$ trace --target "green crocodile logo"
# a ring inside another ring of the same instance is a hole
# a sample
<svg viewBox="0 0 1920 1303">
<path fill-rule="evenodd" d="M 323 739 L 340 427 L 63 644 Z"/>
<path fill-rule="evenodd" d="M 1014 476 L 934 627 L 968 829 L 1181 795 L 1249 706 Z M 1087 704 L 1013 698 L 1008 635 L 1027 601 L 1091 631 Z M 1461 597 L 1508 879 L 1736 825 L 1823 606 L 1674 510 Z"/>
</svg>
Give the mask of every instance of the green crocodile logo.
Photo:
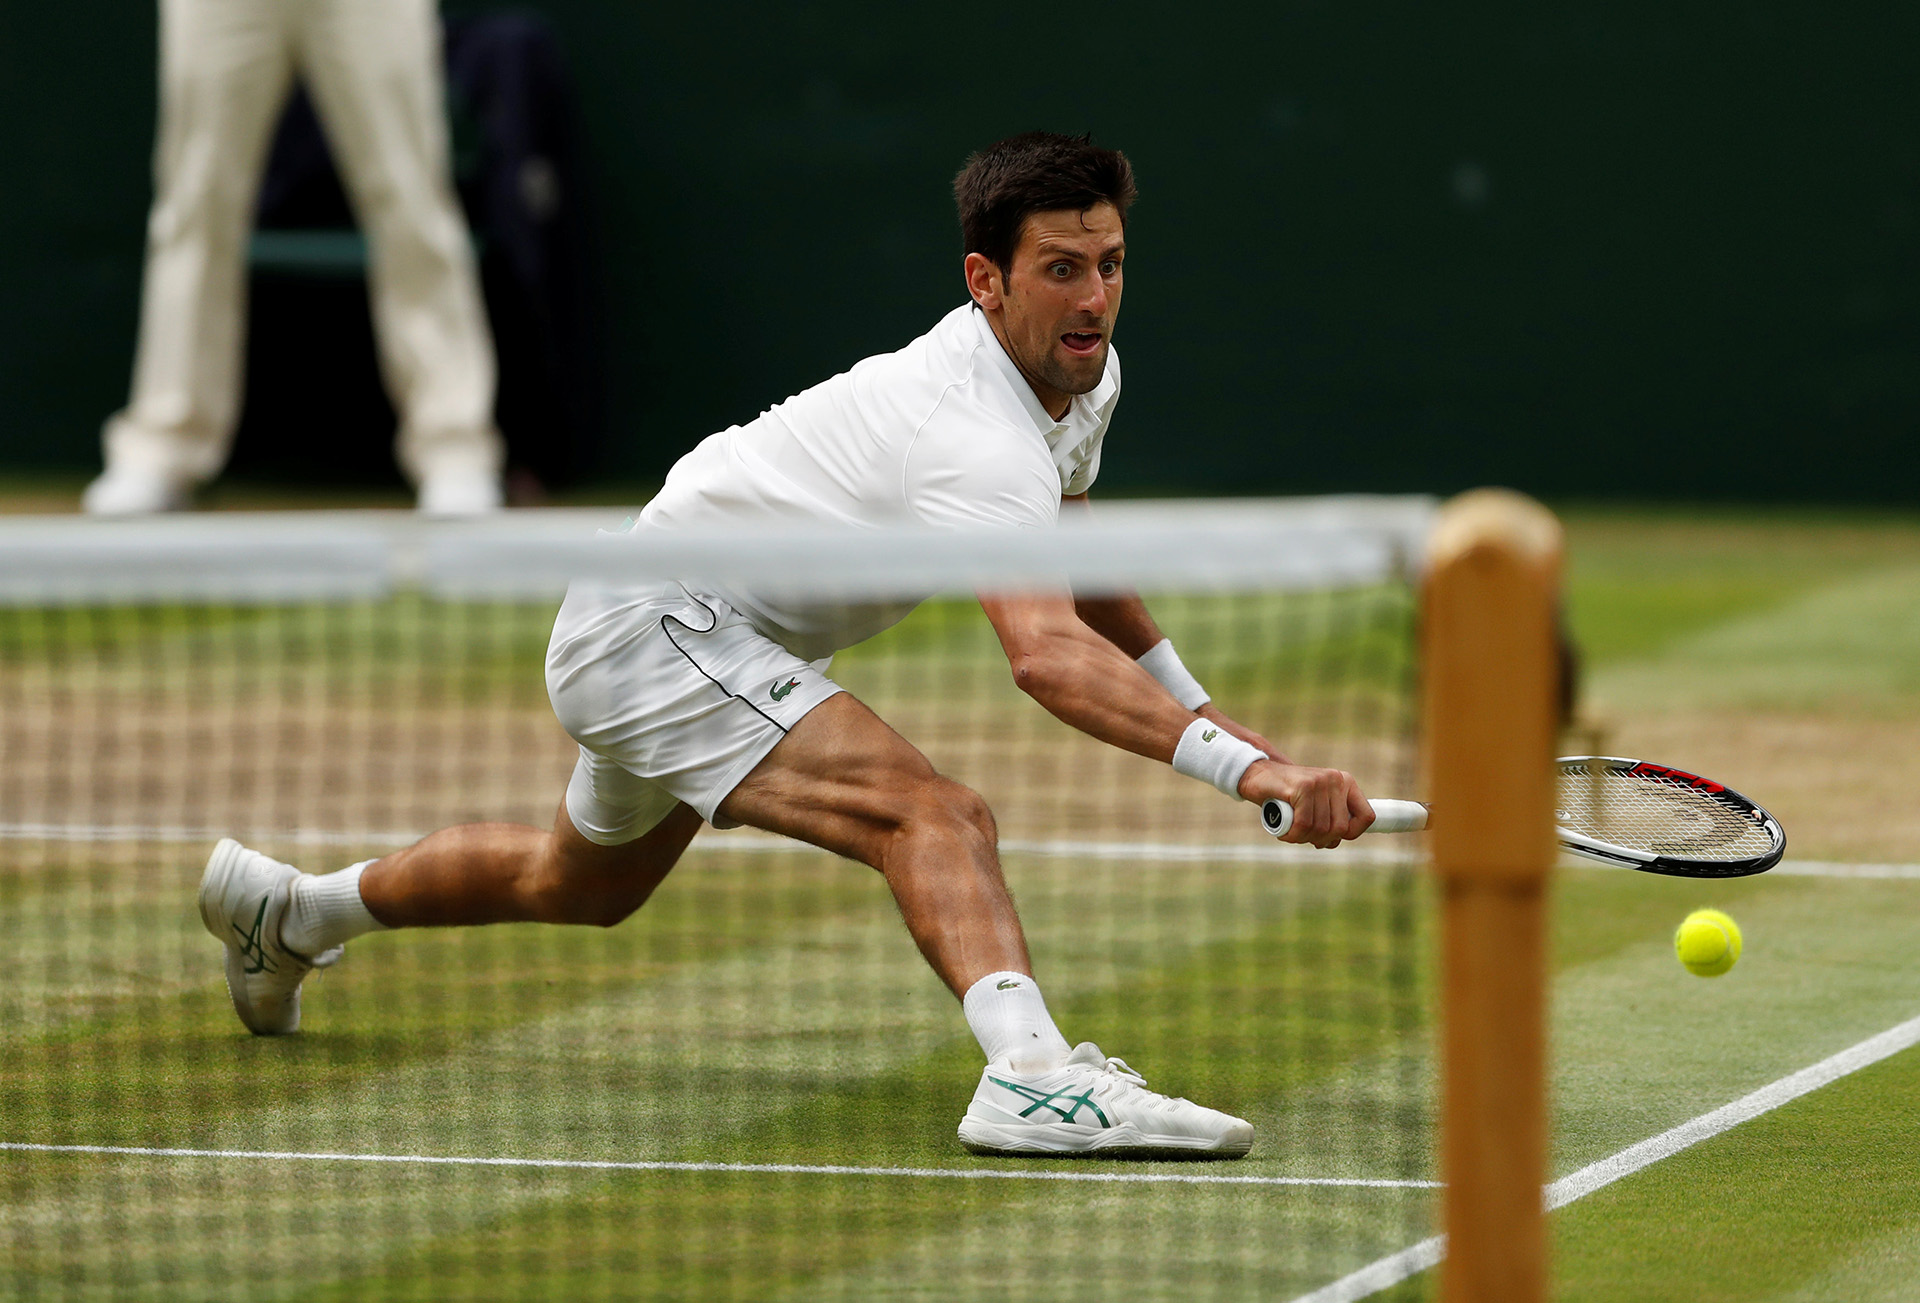
<svg viewBox="0 0 1920 1303">
<path fill-rule="evenodd" d="M 778 702 L 784 699 L 793 689 L 799 685 L 800 680 L 796 677 L 789 679 L 786 683 L 774 685 L 770 690 L 771 699 Z"/>
<path fill-rule="evenodd" d="M 1218 735 L 1218 729 L 1208 729 L 1202 732 L 1201 739 L 1203 743 L 1209 743 L 1215 739 Z"/>
<path fill-rule="evenodd" d="M 1020 988 L 1022 984 L 1019 981 L 1011 979 L 1005 979 L 996 984 L 996 990 L 1007 990 Z"/>
</svg>

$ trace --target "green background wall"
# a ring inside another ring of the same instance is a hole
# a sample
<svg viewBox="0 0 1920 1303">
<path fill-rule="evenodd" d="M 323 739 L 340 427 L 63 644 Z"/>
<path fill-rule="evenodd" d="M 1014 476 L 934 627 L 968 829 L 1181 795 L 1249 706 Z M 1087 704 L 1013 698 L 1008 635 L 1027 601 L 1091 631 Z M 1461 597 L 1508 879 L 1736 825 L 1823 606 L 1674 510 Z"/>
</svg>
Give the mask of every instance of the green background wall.
<svg viewBox="0 0 1920 1303">
<path fill-rule="evenodd" d="M 1128 388 L 1107 460 L 1109 485 L 1223 492 L 1432 489 L 1500 481 L 1545 494 L 1920 501 L 1920 8 L 1904 3 L 1726 5 L 1699 0 L 1460 7 L 1292 2 L 1208 7 L 1132 2 L 1070 8 L 829 3 L 640 6 L 605 0 L 544 2 L 575 73 L 602 256 L 611 359 L 603 475 L 655 476 L 697 438 L 924 328 L 963 294 L 947 183 L 968 149 L 1020 128 L 1088 129 L 1133 155 L 1142 183 L 1120 331 Z M 0 40 L 0 468 L 94 465 L 99 421 L 123 399 L 131 358 L 153 113 L 154 9 L 131 0 L 3 1 Z"/>
</svg>

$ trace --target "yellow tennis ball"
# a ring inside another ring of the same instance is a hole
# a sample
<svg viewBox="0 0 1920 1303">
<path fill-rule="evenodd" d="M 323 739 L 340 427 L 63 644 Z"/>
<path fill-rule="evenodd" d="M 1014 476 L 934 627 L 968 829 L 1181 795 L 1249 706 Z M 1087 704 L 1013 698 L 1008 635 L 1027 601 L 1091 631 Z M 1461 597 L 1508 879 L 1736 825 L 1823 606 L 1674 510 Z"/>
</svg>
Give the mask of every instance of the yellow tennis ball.
<svg viewBox="0 0 1920 1303">
<path fill-rule="evenodd" d="M 1688 915 L 1675 933 L 1675 949 L 1680 962 L 1693 974 L 1704 977 L 1717 976 L 1728 972 L 1740 958 L 1743 937 L 1738 926 L 1726 913 L 1712 909 L 1700 909 Z"/>
</svg>

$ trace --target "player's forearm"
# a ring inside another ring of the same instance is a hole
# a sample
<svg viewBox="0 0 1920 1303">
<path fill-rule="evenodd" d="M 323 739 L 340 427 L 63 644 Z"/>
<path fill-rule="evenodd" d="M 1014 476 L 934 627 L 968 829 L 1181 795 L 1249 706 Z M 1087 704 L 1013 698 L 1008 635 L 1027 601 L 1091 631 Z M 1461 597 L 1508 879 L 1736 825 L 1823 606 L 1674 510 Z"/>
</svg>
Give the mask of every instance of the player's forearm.
<svg viewBox="0 0 1920 1303">
<path fill-rule="evenodd" d="M 1081 621 L 1135 661 L 1161 644 L 1164 635 L 1136 593 L 1094 598 L 1075 597 L 1074 608 Z M 1278 762 L 1289 763 L 1284 755 L 1264 737 L 1229 717 L 1212 702 L 1204 700 L 1192 709 L 1201 717 L 1219 725 Z M 1168 674 L 1147 669 L 1184 706 L 1191 706 L 1197 697 L 1204 698 L 1205 690 L 1175 658 L 1173 668 L 1186 679 L 1196 695 L 1183 695 L 1178 685 Z"/>
<path fill-rule="evenodd" d="M 1074 605 L 1077 615 L 1091 629 L 1115 645 L 1130 658 L 1136 659 L 1158 644 L 1164 636 L 1138 594 L 1127 593 L 1094 597 L 1075 596 Z"/>
<path fill-rule="evenodd" d="M 1016 684 L 1059 720 L 1112 746 L 1169 763 L 1182 734 L 1195 718 L 1114 643 L 1090 631 L 1048 634 L 1010 659 Z"/>
</svg>

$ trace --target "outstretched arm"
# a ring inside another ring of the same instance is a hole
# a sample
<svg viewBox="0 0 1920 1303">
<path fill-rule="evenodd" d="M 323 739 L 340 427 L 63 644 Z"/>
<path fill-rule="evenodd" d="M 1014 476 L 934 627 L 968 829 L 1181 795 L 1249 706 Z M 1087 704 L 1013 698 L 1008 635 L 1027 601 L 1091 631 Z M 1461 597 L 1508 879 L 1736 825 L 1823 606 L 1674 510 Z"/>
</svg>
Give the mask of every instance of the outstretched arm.
<svg viewBox="0 0 1920 1303">
<path fill-rule="evenodd" d="M 1117 747 L 1170 764 L 1185 732 L 1199 716 L 1181 705 L 1116 642 L 1081 618 L 1075 599 L 1061 593 L 981 597 L 981 603 L 1005 650 L 1017 685 L 1063 722 Z M 1239 795 L 1256 803 L 1275 796 L 1293 805 L 1297 823 L 1286 839 L 1329 846 L 1360 833 L 1372 822 L 1372 811 L 1352 777 L 1338 770 L 1314 769 L 1285 763 L 1264 741 L 1246 740 L 1273 759 L 1256 760 L 1240 777 Z M 1119 621 L 1112 626 L 1131 642 L 1155 628 L 1136 598 L 1113 598 L 1092 606 L 1095 619 Z"/>
<path fill-rule="evenodd" d="M 1016 685 L 1064 722 L 1113 746 L 1168 763 L 1180 736 L 1195 717 L 1117 645 L 1080 618 L 1074 601 L 1061 594 L 981 597 L 981 603 L 1007 655 Z"/>
<path fill-rule="evenodd" d="M 1159 644 L 1165 637 L 1138 595 L 1130 592 L 1093 598 L 1075 595 L 1075 612 L 1083 623 L 1135 661 Z M 1268 739 L 1230 718 L 1210 701 L 1196 707 L 1193 713 L 1216 724 L 1280 763 L 1291 763 Z M 1089 510 L 1087 493 L 1063 496 L 1063 511 Z"/>
<path fill-rule="evenodd" d="M 1085 624 L 1135 661 L 1160 643 L 1165 637 L 1137 594 L 1129 593 L 1095 598 L 1076 596 L 1074 603 L 1076 613 Z M 1192 713 L 1219 725 L 1229 733 L 1249 743 L 1272 759 L 1284 764 L 1290 762 L 1268 739 L 1227 716 L 1210 701 L 1195 708 Z"/>
</svg>

